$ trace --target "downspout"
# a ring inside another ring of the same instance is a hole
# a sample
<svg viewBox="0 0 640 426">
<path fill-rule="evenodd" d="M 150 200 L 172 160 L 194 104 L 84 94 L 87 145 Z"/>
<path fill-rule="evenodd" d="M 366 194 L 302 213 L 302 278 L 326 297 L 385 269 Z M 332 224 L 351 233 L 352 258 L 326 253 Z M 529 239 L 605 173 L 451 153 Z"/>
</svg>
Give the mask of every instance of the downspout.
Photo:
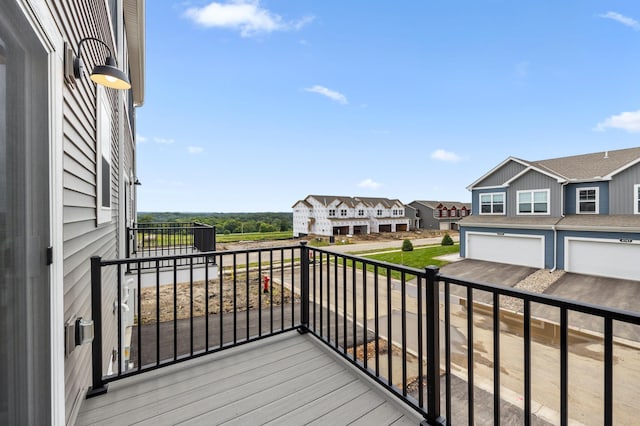
<svg viewBox="0 0 640 426">
<path fill-rule="evenodd" d="M 552 228 L 554 235 L 553 262 L 554 265 L 550 272 L 554 272 L 557 268 L 557 231 L 556 224 L 552 225 Z M 561 186 L 561 219 L 565 217 L 564 203 L 565 187 L 570 182 L 564 182 Z"/>
<path fill-rule="evenodd" d="M 557 233 L 556 224 L 552 225 L 552 229 L 554 234 L 554 241 L 553 258 L 554 260 L 553 267 L 550 271 L 551 273 L 555 271 L 557 268 Z"/>
</svg>

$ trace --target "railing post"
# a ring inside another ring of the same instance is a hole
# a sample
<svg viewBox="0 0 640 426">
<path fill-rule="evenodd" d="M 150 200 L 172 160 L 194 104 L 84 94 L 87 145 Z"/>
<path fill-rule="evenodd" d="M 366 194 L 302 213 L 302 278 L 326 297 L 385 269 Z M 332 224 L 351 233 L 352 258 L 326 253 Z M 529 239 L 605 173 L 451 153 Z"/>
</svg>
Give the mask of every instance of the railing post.
<svg viewBox="0 0 640 426">
<path fill-rule="evenodd" d="M 443 425 L 447 421 L 440 416 L 440 370 L 439 305 L 439 268 L 432 266 L 425 267 L 426 277 L 426 341 L 427 345 L 426 349 L 427 359 L 427 420 L 421 424 L 428 425 Z"/>
<path fill-rule="evenodd" d="M 91 256 L 91 301 L 92 317 L 94 328 L 94 335 L 92 343 L 92 384 L 87 393 L 87 398 L 89 398 L 103 394 L 107 392 L 107 384 L 103 382 L 102 377 L 103 358 L 102 357 L 102 300 L 101 265 L 101 258 L 98 256 Z"/>
<path fill-rule="evenodd" d="M 301 259 L 300 263 L 301 267 L 301 325 L 298 332 L 305 333 L 309 330 L 309 249 L 306 241 L 301 241 Z"/>
</svg>

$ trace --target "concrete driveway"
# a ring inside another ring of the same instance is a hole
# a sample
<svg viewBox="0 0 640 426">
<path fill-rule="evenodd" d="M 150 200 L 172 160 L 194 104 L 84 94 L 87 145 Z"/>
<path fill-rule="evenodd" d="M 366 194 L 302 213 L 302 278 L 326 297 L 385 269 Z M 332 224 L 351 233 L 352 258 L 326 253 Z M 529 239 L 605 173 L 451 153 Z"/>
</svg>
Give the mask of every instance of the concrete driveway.
<svg viewBox="0 0 640 426">
<path fill-rule="evenodd" d="M 440 270 L 441 274 L 447 276 L 466 280 L 513 287 L 519 282 L 537 270 L 536 268 L 498 263 L 470 259 L 469 258 L 443 266 Z"/>
<path fill-rule="evenodd" d="M 640 281 L 635 281 L 569 273 L 564 274 L 543 293 L 564 298 L 592 304 L 635 312 L 640 312 Z M 603 333 L 604 329 L 603 320 L 586 314 L 570 313 L 569 318 L 570 325 Z M 621 324 L 614 321 L 614 335 L 640 342 L 640 326 Z M 533 309 L 534 315 L 559 322 L 559 309 L 538 306 Z"/>
<path fill-rule="evenodd" d="M 440 273 L 446 276 L 463 280 L 513 287 L 522 280 L 537 270 L 536 268 L 498 263 L 469 259 L 465 259 L 444 266 L 440 269 Z M 490 304 L 492 303 L 492 295 L 486 292 L 474 291 L 473 296 L 475 301 Z M 460 286 L 452 285 L 450 288 L 451 294 L 462 298 L 466 298 L 466 288 Z"/>
</svg>

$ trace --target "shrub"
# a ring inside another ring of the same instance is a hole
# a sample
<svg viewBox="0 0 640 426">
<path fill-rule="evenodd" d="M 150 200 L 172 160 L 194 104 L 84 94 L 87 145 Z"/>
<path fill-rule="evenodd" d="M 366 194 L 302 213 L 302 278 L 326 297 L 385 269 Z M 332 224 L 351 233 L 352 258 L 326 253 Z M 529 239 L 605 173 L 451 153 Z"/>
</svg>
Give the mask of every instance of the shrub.
<svg viewBox="0 0 640 426">
<path fill-rule="evenodd" d="M 441 244 L 443 246 L 449 246 L 454 245 L 454 242 L 450 235 L 447 233 L 443 236 Z"/>
<path fill-rule="evenodd" d="M 413 246 L 412 242 L 408 239 L 405 239 L 403 242 L 402 247 L 402 251 L 413 251 Z"/>
</svg>

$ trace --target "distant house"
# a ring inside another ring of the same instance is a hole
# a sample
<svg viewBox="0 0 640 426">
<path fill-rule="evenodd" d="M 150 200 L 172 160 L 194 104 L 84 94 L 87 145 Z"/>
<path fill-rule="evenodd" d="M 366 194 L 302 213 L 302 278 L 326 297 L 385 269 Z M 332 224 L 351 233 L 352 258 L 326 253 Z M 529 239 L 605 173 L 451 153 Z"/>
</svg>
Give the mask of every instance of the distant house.
<svg viewBox="0 0 640 426">
<path fill-rule="evenodd" d="M 330 236 L 335 235 L 353 235 L 386 232 L 395 232 L 408 231 L 411 222 L 405 215 L 405 207 L 403 203 L 396 199 L 361 197 L 327 196 L 321 195 L 309 195 L 305 199 L 297 201 L 293 206 L 293 232 L 296 237 L 310 234 Z"/>
<path fill-rule="evenodd" d="M 457 230 L 459 221 L 463 218 L 471 214 L 471 203 L 466 203 L 447 201 L 426 201 L 417 200 L 408 204 L 416 210 L 417 220 L 417 229 L 450 230 Z"/>
<path fill-rule="evenodd" d="M 469 258 L 552 269 L 557 268 L 572 272 L 636 280 L 640 279 L 640 147 L 632 148 L 538 161 L 530 161 L 509 157 L 473 183 L 468 188 L 472 193 L 472 215 L 460 221 L 461 256 Z"/>
</svg>

